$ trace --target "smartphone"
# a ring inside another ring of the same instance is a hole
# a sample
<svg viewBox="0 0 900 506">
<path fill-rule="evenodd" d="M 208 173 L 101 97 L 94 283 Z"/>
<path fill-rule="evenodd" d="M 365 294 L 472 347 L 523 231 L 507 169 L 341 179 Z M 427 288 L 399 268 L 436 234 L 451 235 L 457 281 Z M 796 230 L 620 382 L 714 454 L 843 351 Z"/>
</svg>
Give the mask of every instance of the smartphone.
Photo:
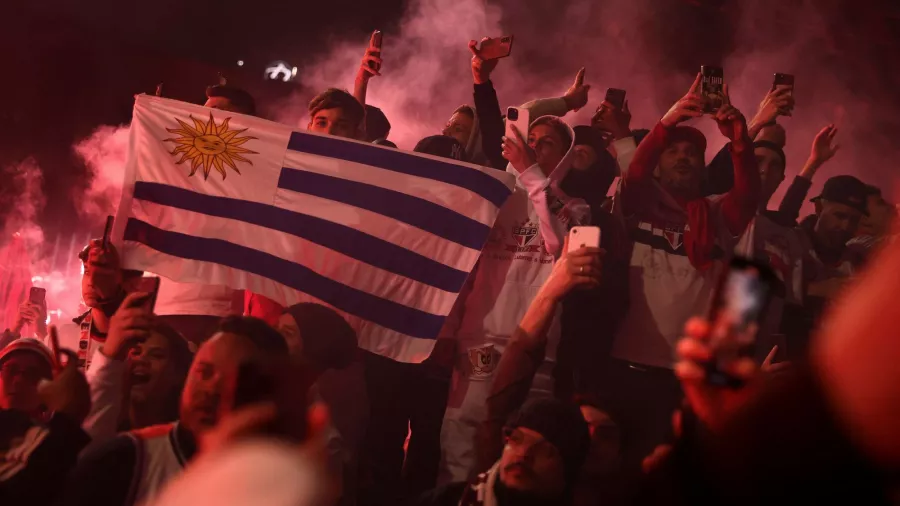
<svg viewBox="0 0 900 506">
<path fill-rule="evenodd" d="M 135 292 L 140 293 L 147 293 L 148 297 L 142 301 L 142 305 L 148 309 L 151 314 L 154 310 L 160 284 L 160 278 L 155 276 L 146 276 L 139 279 L 135 288 Z"/>
<path fill-rule="evenodd" d="M 513 35 L 496 38 L 489 38 L 481 42 L 479 54 L 483 60 L 492 60 L 510 56 L 513 42 Z"/>
<path fill-rule="evenodd" d="M 789 95 L 793 96 L 794 84 L 794 75 L 781 73 L 775 73 L 773 81 L 772 90 L 774 91 L 782 89 L 789 89 Z M 792 116 L 792 111 L 788 110 L 785 116 Z"/>
<path fill-rule="evenodd" d="M 567 254 L 585 247 L 600 248 L 601 231 L 599 227 L 593 226 L 574 226 L 569 232 L 569 238 Z"/>
<path fill-rule="evenodd" d="M 722 68 L 709 66 L 701 66 L 701 93 L 705 99 L 704 113 L 714 113 L 718 111 L 725 102 L 724 87 L 724 73 Z"/>
<path fill-rule="evenodd" d="M 522 109 L 514 107 L 509 107 L 507 111 L 505 130 L 505 136 L 509 139 L 517 139 L 516 133 L 512 128 L 514 125 L 524 139 L 527 141 L 530 123 L 530 115 L 528 109 Z"/>
<path fill-rule="evenodd" d="M 766 265 L 741 257 L 734 257 L 720 279 L 711 304 L 709 316 L 712 328 L 710 342 L 714 358 L 707 366 L 708 379 L 711 383 L 723 386 L 738 387 L 742 384 L 740 380 L 729 375 L 724 370 L 724 365 L 730 363 L 739 358 L 753 356 L 760 320 L 764 315 L 771 297 L 773 284 L 777 278 L 772 270 Z"/>
<path fill-rule="evenodd" d="M 382 47 L 383 37 L 382 31 L 377 30 L 372 33 L 371 39 L 371 45 L 379 49 L 379 52 Z M 374 70 L 379 71 L 381 66 L 380 64 L 373 62 L 371 64 Z"/>
<path fill-rule="evenodd" d="M 266 434 L 298 442 L 304 441 L 308 436 L 308 424 L 307 417 L 310 404 L 309 388 L 312 384 L 312 377 L 309 370 L 296 361 L 286 358 L 273 360 L 255 360 L 242 363 L 238 369 L 232 406 L 236 408 L 260 402 L 273 402 L 277 409 L 276 417 L 261 430 Z"/>
<path fill-rule="evenodd" d="M 626 91 L 621 89 L 612 88 L 608 88 L 606 94 L 604 101 L 609 103 L 613 105 L 616 109 L 622 109 L 624 106 Z"/>
<path fill-rule="evenodd" d="M 114 220 L 114 216 L 108 216 L 106 222 L 103 236 L 102 237 L 102 244 L 104 251 L 109 251 L 110 240 L 110 236 L 112 231 Z"/>
<path fill-rule="evenodd" d="M 31 287 L 29 294 L 29 302 L 40 306 L 44 306 L 46 298 L 46 289 L 39 287 Z"/>
</svg>

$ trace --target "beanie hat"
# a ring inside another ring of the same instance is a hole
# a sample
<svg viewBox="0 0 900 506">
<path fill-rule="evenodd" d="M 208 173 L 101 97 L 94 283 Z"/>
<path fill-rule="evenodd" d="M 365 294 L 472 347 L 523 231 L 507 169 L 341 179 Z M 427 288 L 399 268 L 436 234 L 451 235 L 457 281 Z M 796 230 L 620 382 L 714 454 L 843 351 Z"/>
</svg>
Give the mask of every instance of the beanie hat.
<svg viewBox="0 0 900 506">
<path fill-rule="evenodd" d="M 30 353 L 33 355 L 38 356 L 47 367 L 45 374 L 45 378 L 51 378 L 56 361 L 50 349 L 39 340 L 32 338 L 19 338 L 9 344 L 0 351 L 0 365 L 12 354 L 17 353 Z"/>
<path fill-rule="evenodd" d="M 563 461 L 567 480 L 571 484 L 577 476 L 589 450 L 590 440 L 588 427 L 578 406 L 555 398 L 542 398 L 529 401 L 510 420 L 506 427 L 510 430 L 521 427 L 536 431 L 558 449 Z"/>
<path fill-rule="evenodd" d="M 441 135 L 435 135 L 424 138 L 418 142 L 414 149 L 415 152 L 424 153 L 455 160 L 463 160 L 465 151 L 464 148 L 457 140 L 452 137 Z"/>
<path fill-rule="evenodd" d="M 291 315 L 297 323 L 302 344 L 302 355 L 307 362 L 322 371 L 330 369 L 343 369 L 350 365 L 356 357 L 358 345 L 356 332 L 344 318 L 334 310 L 324 305 L 313 303 L 301 303 L 286 308 L 284 313 Z"/>
</svg>

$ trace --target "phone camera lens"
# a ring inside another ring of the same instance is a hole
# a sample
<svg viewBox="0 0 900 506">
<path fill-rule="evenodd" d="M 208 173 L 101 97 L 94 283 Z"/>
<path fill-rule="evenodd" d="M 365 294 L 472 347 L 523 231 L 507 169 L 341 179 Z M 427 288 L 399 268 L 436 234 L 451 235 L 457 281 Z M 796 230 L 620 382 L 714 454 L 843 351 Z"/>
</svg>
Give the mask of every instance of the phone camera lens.
<svg viewBox="0 0 900 506">
<path fill-rule="evenodd" d="M 518 110 L 516 109 L 512 109 L 512 108 L 508 110 L 508 120 L 515 121 L 519 120 L 518 119 Z"/>
</svg>

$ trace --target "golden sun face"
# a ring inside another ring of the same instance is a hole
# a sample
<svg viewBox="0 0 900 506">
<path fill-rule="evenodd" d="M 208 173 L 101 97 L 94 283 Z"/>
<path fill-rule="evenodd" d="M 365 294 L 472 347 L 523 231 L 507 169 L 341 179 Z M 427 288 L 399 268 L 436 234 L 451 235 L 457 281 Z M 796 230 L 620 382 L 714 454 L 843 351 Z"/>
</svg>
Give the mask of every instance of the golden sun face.
<svg viewBox="0 0 900 506">
<path fill-rule="evenodd" d="M 204 122 L 192 117 L 193 127 L 182 120 L 175 118 L 182 128 L 166 128 L 169 133 L 181 135 L 177 138 L 168 138 L 163 142 L 173 142 L 178 146 L 169 154 L 176 155 L 181 154 L 181 158 L 176 163 L 181 164 L 187 161 L 191 161 L 191 170 L 189 176 L 193 176 L 201 168 L 206 180 L 211 170 L 215 169 L 221 174 L 224 180 L 227 174 L 225 169 L 226 165 L 240 175 L 240 171 L 234 162 L 245 162 L 252 165 L 251 161 L 241 155 L 244 154 L 259 154 L 240 146 L 257 138 L 248 136 L 237 137 L 248 129 L 234 130 L 229 130 L 229 118 L 224 119 L 221 124 L 217 125 L 211 112 L 209 122 Z"/>
</svg>

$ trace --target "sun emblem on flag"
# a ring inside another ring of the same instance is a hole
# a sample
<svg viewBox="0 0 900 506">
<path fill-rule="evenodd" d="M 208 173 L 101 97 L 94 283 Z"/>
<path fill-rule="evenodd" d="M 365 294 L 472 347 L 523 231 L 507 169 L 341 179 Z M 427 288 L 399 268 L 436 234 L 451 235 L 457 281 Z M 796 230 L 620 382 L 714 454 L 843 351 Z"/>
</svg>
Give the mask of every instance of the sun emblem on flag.
<svg viewBox="0 0 900 506">
<path fill-rule="evenodd" d="M 225 119 L 218 125 L 210 112 L 209 122 L 204 122 L 191 116 L 194 126 L 176 118 L 181 128 L 166 128 L 169 133 L 180 135 L 180 137 L 166 139 L 162 142 L 174 142 L 177 146 L 169 154 L 174 155 L 181 154 L 181 158 L 175 163 L 180 164 L 191 161 L 191 170 L 189 176 L 193 176 L 201 168 L 205 179 L 207 179 L 213 168 L 222 175 L 224 181 L 227 174 L 225 167 L 226 165 L 239 174 L 241 173 L 235 162 L 245 162 L 252 165 L 251 161 L 241 155 L 246 154 L 259 154 L 240 146 L 257 138 L 248 136 L 238 137 L 248 129 L 229 130 L 229 118 Z"/>
</svg>

